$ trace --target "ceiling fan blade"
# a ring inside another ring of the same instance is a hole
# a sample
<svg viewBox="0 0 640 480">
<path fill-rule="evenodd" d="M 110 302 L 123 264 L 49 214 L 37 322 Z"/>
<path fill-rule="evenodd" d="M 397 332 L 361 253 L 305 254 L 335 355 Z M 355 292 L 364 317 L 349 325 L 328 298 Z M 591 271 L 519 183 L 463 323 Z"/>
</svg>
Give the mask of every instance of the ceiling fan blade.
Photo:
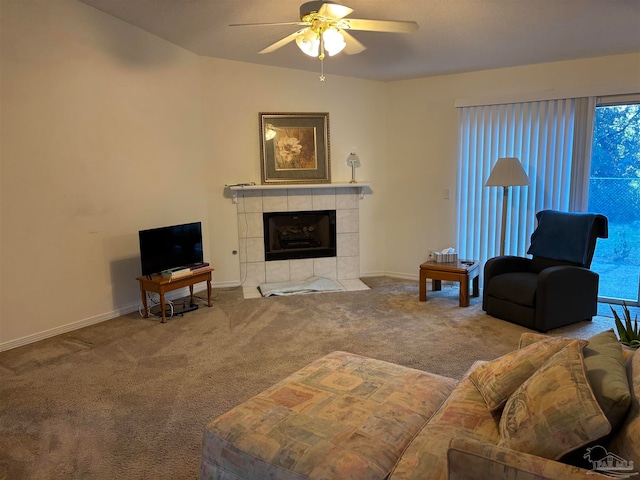
<svg viewBox="0 0 640 480">
<path fill-rule="evenodd" d="M 250 23 L 234 24 L 230 24 L 228 25 L 234 27 L 239 26 L 275 26 L 292 25 L 307 26 L 310 24 L 307 22 L 298 21 L 294 22 L 287 22 L 265 23 Z"/>
<path fill-rule="evenodd" d="M 308 30 L 308 28 L 304 28 L 293 33 L 285 37 L 269 46 L 258 52 L 259 54 L 263 54 L 270 53 L 295 40 L 297 36 L 298 36 Z"/>
<path fill-rule="evenodd" d="M 353 9 L 342 5 L 329 3 L 323 3 L 318 11 L 318 15 L 336 20 L 342 19 L 353 12 Z"/>
<path fill-rule="evenodd" d="M 341 21 L 341 28 L 347 28 L 353 30 L 373 31 L 380 32 L 403 33 L 412 33 L 418 29 L 418 23 L 411 21 L 395 21 L 377 20 L 355 19 L 345 19 Z"/>
<path fill-rule="evenodd" d="M 341 30 L 340 32 L 343 36 L 345 40 L 346 46 L 344 50 L 343 50 L 345 54 L 352 55 L 357 54 L 365 50 L 367 48 L 354 37 L 345 30 Z"/>
</svg>

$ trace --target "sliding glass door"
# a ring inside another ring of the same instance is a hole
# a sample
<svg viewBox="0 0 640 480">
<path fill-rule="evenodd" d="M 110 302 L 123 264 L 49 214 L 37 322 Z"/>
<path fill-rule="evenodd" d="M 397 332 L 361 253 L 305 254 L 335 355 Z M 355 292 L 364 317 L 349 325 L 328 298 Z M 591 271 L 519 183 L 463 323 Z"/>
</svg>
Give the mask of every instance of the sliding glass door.
<svg viewBox="0 0 640 480">
<path fill-rule="evenodd" d="M 592 151 L 589 188 L 588 211 L 605 214 L 609 220 L 609 239 L 598 241 L 591 268 L 600 274 L 600 283 L 599 294 L 602 300 L 615 303 L 639 304 L 640 290 L 640 102 L 609 103 L 603 102 L 596 106 Z"/>
</svg>

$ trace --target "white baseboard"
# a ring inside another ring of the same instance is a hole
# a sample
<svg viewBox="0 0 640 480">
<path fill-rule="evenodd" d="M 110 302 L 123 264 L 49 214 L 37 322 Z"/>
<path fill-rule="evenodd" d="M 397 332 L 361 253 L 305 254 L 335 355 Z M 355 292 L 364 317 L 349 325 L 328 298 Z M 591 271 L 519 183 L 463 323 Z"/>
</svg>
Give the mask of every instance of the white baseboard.
<svg viewBox="0 0 640 480">
<path fill-rule="evenodd" d="M 34 334 L 6 342 L 0 343 L 0 352 L 23 346 L 29 344 L 85 327 L 127 314 L 137 310 L 137 306 L 130 305 L 116 310 L 74 322 L 58 327 Z"/>
<path fill-rule="evenodd" d="M 387 274 L 384 272 L 361 272 L 360 274 L 360 278 L 373 277 L 384 276 Z"/>
<path fill-rule="evenodd" d="M 6 342 L 0 343 L 0 352 L 23 346 L 29 344 L 82 328 L 105 321 L 140 310 L 141 306 L 139 302 L 123 306 L 115 310 L 74 322 L 41 332 Z M 189 290 L 186 286 L 185 288 L 173 291 L 165 295 L 166 300 L 174 300 L 178 298 L 182 298 L 189 295 Z M 206 285 L 202 285 L 194 287 L 194 293 L 198 292 L 206 291 Z M 217 288 L 221 284 L 216 284 Z"/>
<path fill-rule="evenodd" d="M 115 310 L 91 317 L 74 322 L 58 327 L 10 341 L 0 343 L 0 352 L 23 346 L 75 330 L 105 321 L 137 311 L 141 308 L 139 302 L 123 306 Z M 418 275 L 395 272 L 366 272 L 361 274 L 361 278 L 383 276 L 418 281 Z M 170 292 L 164 297 L 168 300 L 173 300 L 177 298 L 183 298 L 189 294 L 189 290 L 186 286 L 185 288 Z M 225 282 L 215 282 L 214 288 L 231 288 L 240 287 L 242 283 L 235 281 L 229 281 Z M 206 291 L 206 285 L 201 284 L 198 286 L 194 287 L 194 293 L 199 292 Z"/>
<path fill-rule="evenodd" d="M 418 281 L 419 279 L 419 275 L 417 274 L 411 274 L 396 272 L 388 272 L 384 275 L 390 277 L 395 278 Z"/>
</svg>

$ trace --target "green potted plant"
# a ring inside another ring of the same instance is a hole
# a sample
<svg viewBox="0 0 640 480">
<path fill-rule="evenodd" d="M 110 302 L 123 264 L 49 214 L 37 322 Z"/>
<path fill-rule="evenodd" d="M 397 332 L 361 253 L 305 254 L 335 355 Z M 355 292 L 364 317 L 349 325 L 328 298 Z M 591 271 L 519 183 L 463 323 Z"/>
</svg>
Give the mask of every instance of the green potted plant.
<svg viewBox="0 0 640 480">
<path fill-rule="evenodd" d="M 638 324 L 637 315 L 632 324 L 631 314 L 625 302 L 623 302 L 623 309 L 624 323 L 616 311 L 610 306 L 613 313 L 618 334 L 621 343 L 635 349 L 636 348 L 640 347 L 640 330 Z"/>
</svg>

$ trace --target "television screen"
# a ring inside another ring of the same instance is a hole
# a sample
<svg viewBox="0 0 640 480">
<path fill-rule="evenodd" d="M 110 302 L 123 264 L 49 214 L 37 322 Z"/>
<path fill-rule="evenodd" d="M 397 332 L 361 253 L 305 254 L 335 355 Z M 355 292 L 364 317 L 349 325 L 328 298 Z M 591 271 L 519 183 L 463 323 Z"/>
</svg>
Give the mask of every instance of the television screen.
<svg viewBox="0 0 640 480">
<path fill-rule="evenodd" d="M 144 275 L 149 275 L 173 268 L 192 266 L 203 262 L 203 256 L 201 222 L 163 227 L 139 231 L 139 237 L 142 273 Z"/>
</svg>

